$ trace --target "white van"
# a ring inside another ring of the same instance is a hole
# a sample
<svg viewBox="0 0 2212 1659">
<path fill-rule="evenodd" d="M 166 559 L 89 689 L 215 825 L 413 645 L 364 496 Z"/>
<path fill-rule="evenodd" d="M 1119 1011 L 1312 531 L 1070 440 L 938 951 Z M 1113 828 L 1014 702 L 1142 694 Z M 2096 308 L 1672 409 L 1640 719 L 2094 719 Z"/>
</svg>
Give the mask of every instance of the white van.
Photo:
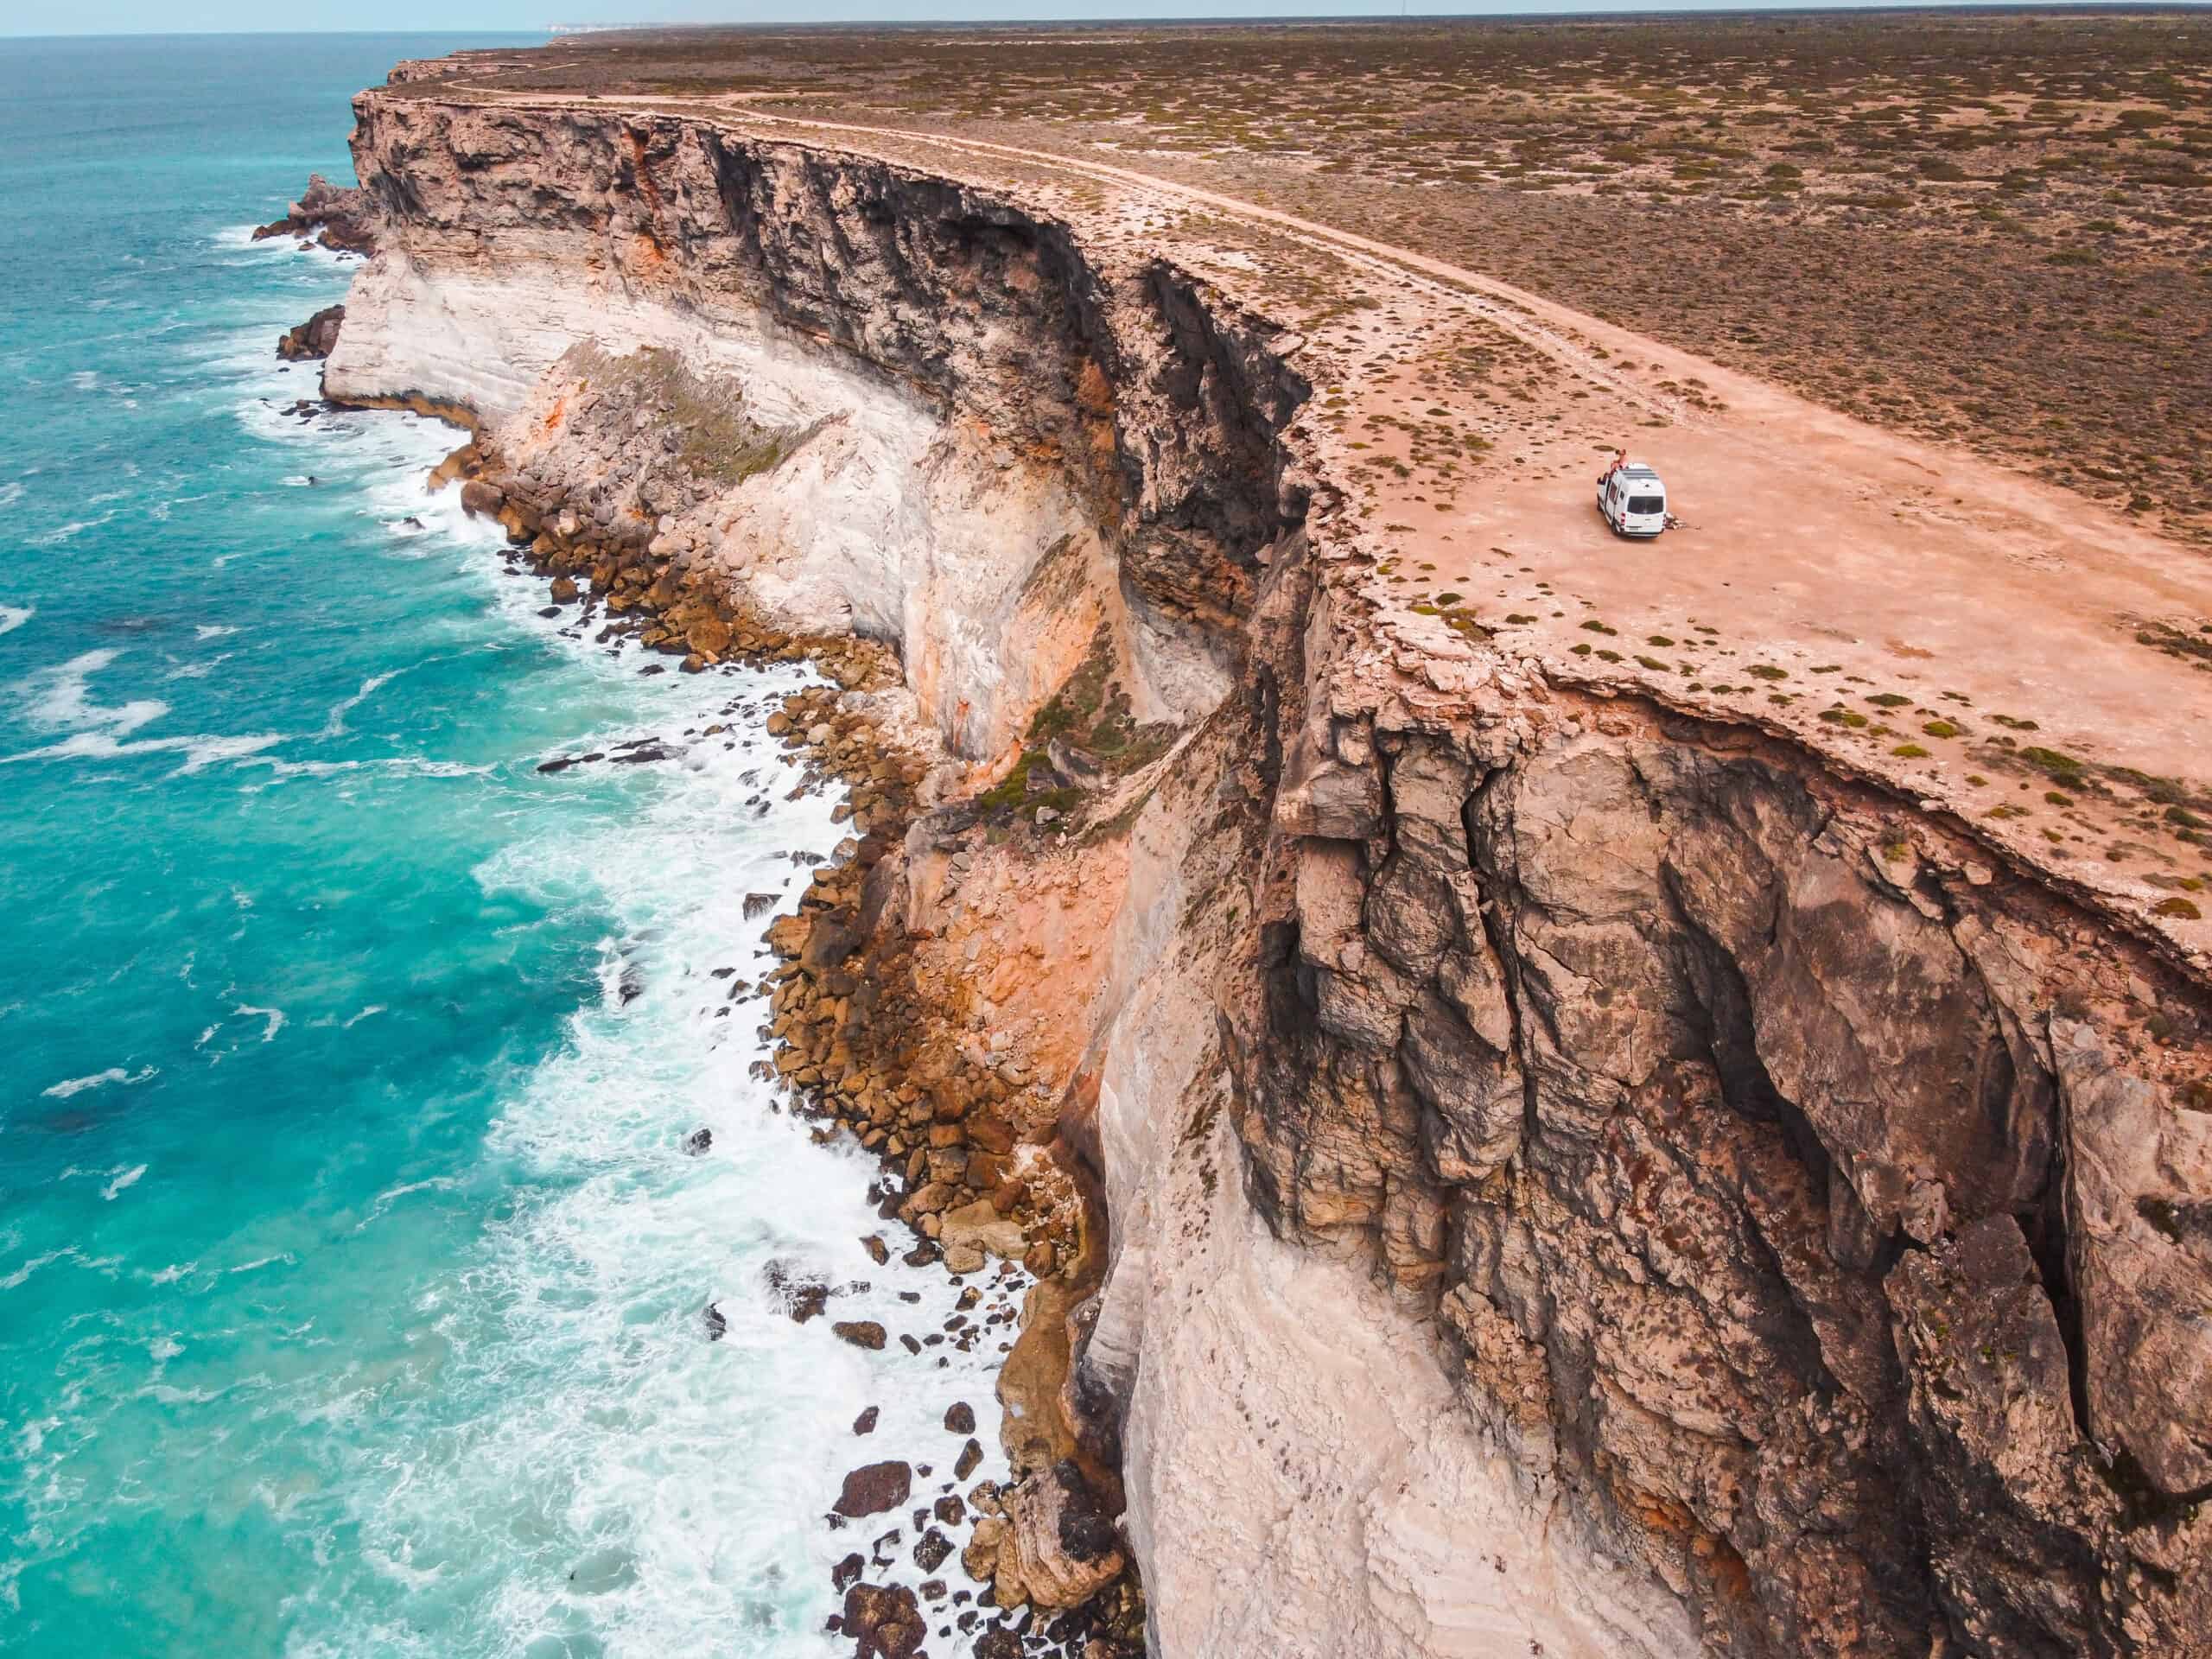
<svg viewBox="0 0 2212 1659">
<path fill-rule="evenodd" d="M 1646 464 L 1629 462 L 1623 458 L 1617 460 L 1599 480 L 1597 504 L 1601 515 L 1617 535 L 1647 538 L 1658 537 L 1667 526 L 1668 507 L 1665 488 L 1657 473 Z"/>
</svg>

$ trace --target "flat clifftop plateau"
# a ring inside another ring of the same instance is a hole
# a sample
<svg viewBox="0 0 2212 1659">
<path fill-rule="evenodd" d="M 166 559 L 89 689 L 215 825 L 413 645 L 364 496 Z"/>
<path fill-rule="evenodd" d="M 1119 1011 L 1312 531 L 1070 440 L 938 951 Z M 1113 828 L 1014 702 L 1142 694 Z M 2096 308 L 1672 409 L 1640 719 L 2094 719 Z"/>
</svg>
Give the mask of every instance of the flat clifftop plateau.
<svg viewBox="0 0 2212 1659">
<path fill-rule="evenodd" d="M 325 382 L 334 397 L 468 408 L 474 497 L 575 602 L 638 624 L 690 667 L 845 634 L 878 642 L 793 714 L 791 738 L 856 779 L 855 840 L 779 935 L 778 1031 L 798 1097 L 883 1158 L 886 1211 L 961 1263 L 1020 1249 L 1037 1275 L 1003 1385 L 1017 1482 L 963 1547 L 995 1605 L 989 1643 L 1122 1641 L 1137 1610 L 1158 1653 L 1676 1655 L 2204 1654 L 2212 1611 L 2212 984 L 2200 906 L 2209 802 L 2191 738 L 2206 682 L 2182 621 L 2208 608 L 2196 556 L 2100 506 L 1951 450 L 1903 439 L 1436 257 L 1131 168 L 950 133 L 866 128 L 722 96 L 502 88 L 493 60 L 408 70 L 357 102 L 356 159 L 379 251 L 350 293 Z M 1675 480 L 1688 528 L 1625 553 L 1589 511 L 1595 448 L 1628 435 Z M 920 1637 L 938 1615 L 859 1585 L 841 1617 L 864 1653 Z"/>
<path fill-rule="evenodd" d="M 923 130 L 1133 168 L 1476 269 L 1897 431 L 1970 448 L 2100 499 L 2202 547 L 2212 543 L 2212 471 L 2197 438 L 2212 417 L 2205 162 L 2212 154 L 2212 22 L 2180 7 L 2145 10 L 1581 16 L 1571 22 L 1443 17 L 1353 22 L 785 30 L 696 29 L 582 37 L 527 54 L 470 54 L 410 67 L 448 88 L 731 101 L 877 129 Z"/>
</svg>

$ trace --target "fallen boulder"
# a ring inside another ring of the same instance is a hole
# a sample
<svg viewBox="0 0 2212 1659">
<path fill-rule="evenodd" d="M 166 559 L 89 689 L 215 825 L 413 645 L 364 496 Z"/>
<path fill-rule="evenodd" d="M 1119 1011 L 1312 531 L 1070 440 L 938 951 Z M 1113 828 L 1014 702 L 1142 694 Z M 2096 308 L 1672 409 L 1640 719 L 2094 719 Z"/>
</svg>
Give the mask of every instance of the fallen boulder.
<svg viewBox="0 0 2212 1659">
<path fill-rule="evenodd" d="M 905 1461 L 887 1460 L 858 1467 L 846 1475 L 839 1497 L 834 1507 L 836 1513 L 851 1519 L 893 1510 L 906 1503 L 911 1492 L 912 1470 Z"/>
<path fill-rule="evenodd" d="M 856 1659 L 912 1659 L 926 1635 L 926 1627 L 913 1591 L 903 1586 L 877 1586 L 855 1583 L 846 1592 L 842 1624 L 843 1634 L 856 1640 Z"/>
<path fill-rule="evenodd" d="M 1027 1241 L 1020 1224 L 1001 1216 L 989 1198 L 980 1198 L 958 1209 L 943 1213 L 938 1241 L 949 1252 L 956 1247 L 966 1247 L 1004 1257 L 1020 1260 L 1027 1250 Z"/>
</svg>

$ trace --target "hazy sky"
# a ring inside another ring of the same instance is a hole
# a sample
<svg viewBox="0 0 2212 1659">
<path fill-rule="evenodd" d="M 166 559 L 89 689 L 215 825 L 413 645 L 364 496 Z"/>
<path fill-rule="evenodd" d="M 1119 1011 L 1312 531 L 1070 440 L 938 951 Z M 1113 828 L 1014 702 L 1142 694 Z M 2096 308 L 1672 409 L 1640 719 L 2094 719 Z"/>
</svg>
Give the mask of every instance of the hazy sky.
<svg viewBox="0 0 2212 1659">
<path fill-rule="evenodd" d="M 536 30 L 555 23 L 662 22 L 917 22 L 958 19 L 1006 21 L 1115 17 L 1201 18 L 1247 16 L 1441 15 L 1508 11 L 1648 10 L 1693 9 L 1698 0 L 1616 0 L 1609 6 L 1589 0 L 1518 0 L 1488 6 L 1468 0 L 385 0 L 372 5 L 359 0 L 7 0 L 0 7 L 0 35 L 252 30 Z"/>
</svg>

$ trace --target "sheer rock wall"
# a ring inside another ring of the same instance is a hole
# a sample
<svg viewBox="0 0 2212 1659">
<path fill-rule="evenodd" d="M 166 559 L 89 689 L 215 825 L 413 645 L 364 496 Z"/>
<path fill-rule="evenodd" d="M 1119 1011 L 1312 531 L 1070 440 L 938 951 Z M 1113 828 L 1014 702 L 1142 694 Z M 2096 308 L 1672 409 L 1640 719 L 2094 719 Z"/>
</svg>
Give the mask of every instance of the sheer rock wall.
<svg viewBox="0 0 2212 1659">
<path fill-rule="evenodd" d="M 1527 1641 L 1554 1655 L 2177 1656 L 2212 1647 L 2212 1057 L 2204 985 L 1951 823 L 1767 734 L 1585 694 L 1478 639 L 1388 638 L 1324 507 L 1335 493 L 1305 448 L 1294 340 L 1157 254 L 1111 256 L 1018 194 L 661 115 L 440 104 L 394 86 L 358 103 L 357 166 L 383 219 L 328 369 L 334 396 L 467 404 L 514 453 L 692 550 L 766 603 L 894 639 L 924 710 L 957 753 L 1002 756 L 1071 661 L 1035 644 L 1071 609 L 1104 626 L 1154 715 L 1188 728 L 1114 852 L 1120 895 L 1104 947 L 1035 970 L 1077 976 L 1095 1029 L 1065 1078 L 1062 1133 L 1095 1160 L 1113 1225 L 1105 1288 L 1075 1314 L 1077 1408 L 1119 1452 L 1160 1653 L 1482 1654 Z M 633 456 L 577 449 L 560 427 L 565 355 L 585 340 L 613 352 L 655 346 L 735 386 L 754 416 L 839 433 L 708 500 L 651 501 Z M 1043 580 L 1073 545 L 1078 576 Z"/>
</svg>

